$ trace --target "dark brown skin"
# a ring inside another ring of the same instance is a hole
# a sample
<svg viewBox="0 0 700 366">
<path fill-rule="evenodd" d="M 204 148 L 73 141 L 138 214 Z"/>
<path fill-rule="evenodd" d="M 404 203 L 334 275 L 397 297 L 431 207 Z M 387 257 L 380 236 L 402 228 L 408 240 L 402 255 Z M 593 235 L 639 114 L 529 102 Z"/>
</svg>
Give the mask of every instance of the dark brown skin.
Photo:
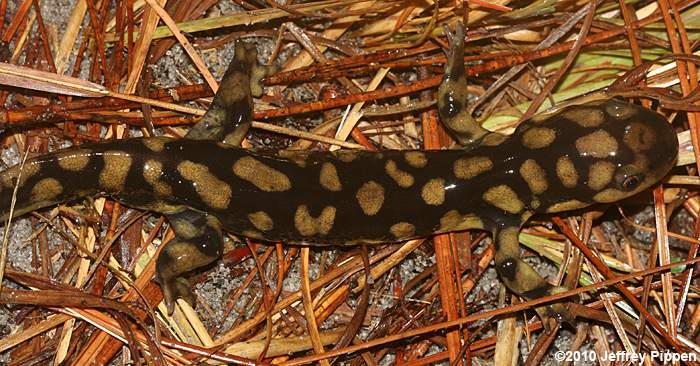
<svg viewBox="0 0 700 366">
<path fill-rule="evenodd" d="M 222 249 L 222 230 L 263 240 L 319 245 L 349 245 L 399 241 L 434 233 L 480 228 L 492 232 L 497 243 L 496 268 L 510 290 L 527 298 L 536 298 L 563 290 L 552 286 L 520 259 L 517 235 L 531 214 L 560 212 L 623 199 L 654 185 L 674 164 L 677 153 L 676 134 L 662 116 L 632 104 L 609 100 L 567 108 L 555 115 L 522 123 L 511 137 L 484 131 L 466 112 L 466 85 L 462 61 L 463 34 L 459 26 L 455 36 L 451 35 L 445 78 L 438 92 L 440 119 L 463 145 L 463 149 L 446 151 L 385 151 L 378 153 L 343 150 L 335 152 L 284 151 L 279 153 L 244 150 L 237 147 L 249 128 L 252 111 L 252 86 L 264 71 L 255 64 L 255 52 L 238 44 L 235 58 L 207 115 L 194 127 L 186 139 L 151 138 L 113 141 L 51 153 L 28 161 L 21 174 L 15 216 L 43 207 L 87 196 L 107 195 L 131 207 L 157 212 L 167 216 L 177 236 L 158 257 L 158 275 L 170 312 L 178 296 L 191 301 L 190 286 L 181 275 L 218 259 Z M 4 221 L 19 168 L 13 167 L 0 174 L 0 204 L 7 210 L 0 215 Z M 538 309 L 541 315 L 567 319 L 566 308 L 556 304 Z"/>
</svg>

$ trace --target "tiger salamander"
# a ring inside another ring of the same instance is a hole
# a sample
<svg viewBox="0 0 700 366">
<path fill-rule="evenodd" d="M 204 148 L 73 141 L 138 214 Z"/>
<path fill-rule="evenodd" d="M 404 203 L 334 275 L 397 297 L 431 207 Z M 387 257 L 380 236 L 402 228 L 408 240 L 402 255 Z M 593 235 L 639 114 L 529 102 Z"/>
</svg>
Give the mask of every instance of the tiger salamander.
<svg viewBox="0 0 700 366">
<path fill-rule="evenodd" d="M 564 290 L 551 285 L 521 259 L 517 236 L 522 225 L 535 213 L 556 213 L 579 209 L 593 204 L 615 202 L 655 185 L 674 165 L 678 144 L 673 128 L 660 114 L 622 101 L 608 100 L 568 107 L 555 114 L 522 122 L 511 136 L 489 132 L 477 124 L 467 112 L 467 94 L 463 56 L 463 30 L 459 25 L 454 35 L 448 32 L 449 46 L 444 78 L 438 90 L 438 110 L 442 121 L 461 146 L 453 150 L 429 151 L 286 151 L 274 153 L 241 149 L 239 145 L 251 124 L 254 94 L 261 92 L 258 82 L 264 71 L 256 62 L 256 51 L 238 42 L 234 58 L 206 115 L 193 127 L 184 140 L 158 137 L 116 140 L 67 149 L 28 159 L 17 182 L 20 169 L 17 165 L 0 173 L 0 220 L 7 220 L 14 184 L 18 184 L 16 216 L 44 207 L 89 196 L 106 195 L 130 207 L 156 212 L 166 216 L 176 236 L 157 258 L 157 274 L 169 312 L 177 298 L 191 299 L 190 286 L 182 275 L 216 260 L 221 255 L 224 231 L 262 240 L 315 245 L 345 245 L 400 241 L 440 233 L 477 228 L 491 232 L 496 243 L 495 265 L 507 288 L 529 300 Z M 545 316 L 566 319 L 568 315 L 562 303 L 541 308 Z"/>
</svg>

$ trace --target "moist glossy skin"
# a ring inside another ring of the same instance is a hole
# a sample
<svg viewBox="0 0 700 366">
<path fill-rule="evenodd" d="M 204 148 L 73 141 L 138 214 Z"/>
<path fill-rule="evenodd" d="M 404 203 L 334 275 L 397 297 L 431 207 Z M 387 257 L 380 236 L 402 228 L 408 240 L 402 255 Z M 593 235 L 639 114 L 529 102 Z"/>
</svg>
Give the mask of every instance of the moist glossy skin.
<svg viewBox="0 0 700 366">
<path fill-rule="evenodd" d="M 177 237 L 164 249 L 158 261 L 159 276 L 170 311 L 176 297 L 190 298 L 189 286 L 181 274 L 214 261 L 221 254 L 223 230 L 263 240 L 320 245 L 348 245 L 398 241 L 434 233 L 471 229 L 491 230 L 497 243 L 496 267 L 508 288 L 530 299 L 562 290 L 551 286 L 519 258 L 517 235 L 521 226 L 534 213 L 560 212 L 623 199 L 653 185 L 673 166 L 677 148 L 676 134 L 661 115 L 628 103 L 610 100 L 568 108 L 553 116 L 526 121 L 509 138 L 484 131 L 464 113 L 466 90 L 461 61 L 461 39 L 452 37 L 446 76 L 438 93 L 441 119 L 464 145 L 464 149 L 444 151 L 385 151 L 378 153 L 342 150 L 335 152 L 258 152 L 236 148 L 249 126 L 253 100 L 248 85 L 256 81 L 255 53 L 240 46 L 210 111 L 185 139 L 154 138 L 113 141 L 49 154 L 28 160 L 19 182 L 16 215 L 58 203 L 101 194 L 108 195 L 126 205 L 167 215 Z M 1 219 L 5 220 L 19 169 L 14 167 L 0 174 Z M 545 316 L 568 317 L 564 309 L 555 305 L 538 310 Z"/>
</svg>

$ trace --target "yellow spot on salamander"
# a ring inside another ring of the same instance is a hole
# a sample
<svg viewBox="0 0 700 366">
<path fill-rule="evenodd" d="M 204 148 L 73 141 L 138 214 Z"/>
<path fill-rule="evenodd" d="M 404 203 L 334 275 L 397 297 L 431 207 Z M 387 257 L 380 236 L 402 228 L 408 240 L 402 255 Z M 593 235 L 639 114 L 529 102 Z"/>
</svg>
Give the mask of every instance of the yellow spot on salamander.
<svg viewBox="0 0 700 366">
<path fill-rule="evenodd" d="M 606 131 L 604 130 L 597 130 L 576 140 L 575 145 L 579 153 L 583 156 L 590 156 L 598 158 L 605 158 L 614 154 L 618 149 L 618 145 L 617 140 Z"/>
<path fill-rule="evenodd" d="M 163 199 L 155 199 L 150 202 L 146 204 L 142 204 L 137 207 L 140 209 L 147 210 L 157 212 L 163 214 L 174 214 L 180 212 L 187 207 L 169 202 Z"/>
<path fill-rule="evenodd" d="M 124 190 L 125 182 L 132 163 L 132 158 L 128 153 L 121 151 L 107 151 L 103 153 L 104 166 L 99 176 L 100 187 L 109 192 L 119 192 Z"/>
<path fill-rule="evenodd" d="M 423 187 L 421 191 L 421 196 L 426 204 L 435 206 L 443 204 L 445 200 L 445 184 L 444 179 L 440 178 L 436 178 L 428 181 Z"/>
<path fill-rule="evenodd" d="M 440 227 L 438 231 L 441 232 L 457 231 L 471 229 L 480 229 L 484 228 L 483 221 L 476 215 L 472 214 L 462 215 L 456 210 L 449 210 L 440 220 Z"/>
<path fill-rule="evenodd" d="M 483 199 L 490 204 L 509 213 L 515 214 L 520 212 L 524 209 L 524 205 L 513 189 L 506 185 L 498 185 L 487 190 L 483 195 Z"/>
<path fill-rule="evenodd" d="M 339 160 L 343 162 L 348 163 L 352 162 L 357 159 L 360 155 L 360 151 L 356 150 L 339 149 L 331 153 Z"/>
<path fill-rule="evenodd" d="M 561 212 L 574 210 L 582 208 L 589 205 L 578 200 L 572 199 L 574 200 L 569 200 L 561 202 L 556 203 L 551 205 L 547 208 L 546 212 L 551 213 Z"/>
<path fill-rule="evenodd" d="M 298 232 L 303 236 L 309 237 L 316 235 L 326 235 L 332 228 L 335 220 L 336 208 L 332 206 L 326 206 L 318 217 L 315 218 L 310 214 L 306 205 L 301 205 L 297 207 L 294 217 L 295 226 Z"/>
<path fill-rule="evenodd" d="M 191 182 L 194 189 L 199 195 L 204 203 L 213 208 L 218 209 L 224 209 L 228 208 L 232 194 L 231 187 L 225 182 L 219 179 L 209 171 L 208 167 L 204 165 L 195 163 L 190 161 L 184 161 L 176 167 L 181 176 Z"/>
<path fill-rule="evenodd" d="M 163 196 L 172 196 L 172 187 L 166 183 L 161 180 L 162 174 L 162 163 L 156 160 L 150 159 L 144 163 L 143 172 L 144 180 L 150 184 L 153 188 L 154 192 L 158 195 Z"/>
<path fill-rule="evenodd" d="M 536 161 L 532 159 L 527 159 L 521 166 L 519 170 L 521 175 L 528 185 L 531 191 L 535 194 L 540 194 L 546 191 L 548 187 L 548 183 L 544 169 L 539 166 Z"/>
<path fill-rule="evenodd" d="M 401 187 L 406 188 L 411 187 L 414 183 L 414 179 L 412 175 L 406 172 L 399 169 L 396 164 L 393 160 L 388 160 L 385 165 L 385 170 L 388 175 Z"/>
<path fill-rule="evenodd" d="M 319 181 L 321 186 L 330 191 L 337 192 L 342 190 L 342 185 L 338 176 L 336 168 L 333 164 L 325 161 L 321 167 Z"/>
<path fill-rule="evenodd" d="M 242 235 L 247 237 L 255 239 L 259 239 L 263 240 L 265 239 L 264 235 L 260 232 L 256 230 L 244 230 L 242 233 Z"/>
<path fill-rule="evenodd" d="M 252 213 L 248 214 L 247 216 L 251 223 L 259 230 L 264 231 L 270 231 L 273 227 L 273 221 L 271 217 L 267 213 L 263 211 L 259 211 Z"/>
<path fill-rule="evenodd" d="M 278 156 L 285 158 L 289 160 L 298 166 L 302 167 L 306 167 L 307 163 L 308 156 L 313 152 L 305 150 L 280 150 L 277 152 Z"/>
<path fill-rule="evenodd" d="M 629 194 L 622 191 L 618 189 L 612 188 L 608 188 L 604 190 L 599 192 L 593 196 L 593 200 L 600 203 L 609 203 L 618 201 L 628 196 Z"/>
<path fill-rule="evenodd" d="M 498 146 L 509 138 L 509 136 L 507 135 L 502 134 L 498 133 L 489 133 L 485 135 L 481 141 L 481 145 L 486 146 Z"/>
<path fill-rule="evenodd" d="M 597 108 L 579 107 L 574 107 L 564 112 L 562 116 L 567 119 L 574 122 L 583 127 L 588 128 L 594 128 L 600 126 L 605 120 L 605 113 L 601 110 Z"/>
<path fill-rule="evenodd" d="M 248 181 L 260 189 L 267 192 L 277 191 L 279 192 L 291 189 L 291 183 L 288 177 L 281 172 L 266 165 L 252 157 L 246 156 L 235 162 L 233 166 L 233 172 L 240 178 Z"/>
<path fill-rule="evenodd" d="M 202 231 L 198 228 L 191 222 L 187 220 L 181 219 L 171 219 L 170 222 L 171 226 L 180 238 L 191 239 L 201 235 Z"/>
<path fill-rule="evenodd" d="M 30 196 L 30 201 L 34 203 L 50 201 L 55 198 L 63 192 L 63 186 L 57 179 L 53 178 L 44 178 L 35 184 L 31 191 Z"/>
<path fill-rule="evenodd" d="M 417 151 L 409 151 L 404 154 L 404 158 L 409 165 L 416 168 L 422 168 L 426 166 L 428 161 L 426 156 L 423 152 Z"/>
<path fill-rule="evenodd" d="M 412 237 L 415 233 L 415 225 L 405 222 L 399 222 L 399 223 L 392 225 L 390 229 L 390 233 L 397 239 L 404 239 Z"/>
<path fill-rule="evenodd" d="M 73 172 L 78 172 L 83 170 L 88 164 L 90 160 L 90 151 L 86 149 L 81 149 L 65 153 L 60 153 L 57 155 L 57 159 L 59 167 L 65 170 Z"/>
<path fill-rule="evenodd" d="M 540 200 L 537 199 L 533 199 L 530 203 L 530 207 L 533 209 L 538 209 L 541 204 Z"/>
<path fill-rule="evenodd" d="M 493 168 L 493 162 L 487 157 L 470 157 L 468 158 L 462 158 L 455 161 L 453 169 L 454 173 L 457 178 L 464 179 L 472 179 L 478 175 L 488 171 Z"/>
<path fill-rule="evenodd" d="M 568 188 L 574 188 L 578 183 L 578 174 L 573 163 L 567 156 L 563 156 L 558 159 L 556 165 L 556 169 L 557 175 L 564 186 Z"/>
<path fill-rule="evenodd" d="M 602 189 L 606 187 L 611 181 L 613 177 L 615 170 L 615 165 L 607 161 L 597 161 L 590 166 L 588 176 L 588 180 L 587 185 L 592 189 L 597 191 Z"/>
<path fill-rule="evenodd" d="M 22 187 L 26 181 L 40 171 L 41 167 L 39 163 L 28 163 L 21 167 L 21 174 L 20 181 L 21 182 L 17 183 L 19 187 Z M 12 188 L 16 183 L 15 181 L 17 177 L 20 172 L 20 165 L 16 165 L 6 170 L 2 175 L 2 185 L 5 187 Z"/>
<path fill-rule="evenodd" d="M 531 149 L 537 149 L 544 148 L 548 146 L 554 141 L 556 137 L 556 133 L 553 129 L 544 127 L 532 127 L 524 132 L 522 136 L 522 143 L 524 147 Z"/>
<path fill-rule="evenodd" d="M 142 143 L 150 150 L 154 152 L 162 152 L 164 148 L 165 143 L 172 140 L 170 138 L 162 137 L 153 137 L 149 138 L 142 139 Z"/>
<path fill-rule="evenodd" d="M 356 198 L 362 210 L 365 214 L 370 216 L 378 213 L 382 206 L 384 201 L 384 189 L 381 185 L 374 181 L 370 181 L 363 184 L 358 190 L 356 194 Z"/>
</svg>

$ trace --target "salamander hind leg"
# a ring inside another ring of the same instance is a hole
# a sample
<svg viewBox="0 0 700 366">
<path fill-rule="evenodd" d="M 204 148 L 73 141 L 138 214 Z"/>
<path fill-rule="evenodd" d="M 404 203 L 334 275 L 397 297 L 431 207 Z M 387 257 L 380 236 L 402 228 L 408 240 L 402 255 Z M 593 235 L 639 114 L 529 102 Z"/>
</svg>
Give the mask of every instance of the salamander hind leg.
<svg viewBox="0 0 700 366">
<path fill-rule="evenodd" d="M 219 89 L 206 113 L 201 119 L 187 134 L 185 138 L 200 140 L 215 140 L 234 146 L 239 146 L 246 135 L 252 123 L 253 105 L 253 97 L 259 97 L 262 93 L 261 79 L 270 72 L 270 68 L 257 64 L 257 52 L 254 46 L 237 41 L 235 47 L 235 55 L 221 81 Z"/>
<path fill-rule="evenodd" d="M 461 23 L 457 23 L 454 35 L 446 27 L 445 31 L 450 45 L 447 54 L 447 62 L 445 66 L 445 73 L 441 84 L 438 90 L 438 109 L 441 121 L 459 144 L 467 148 L 478 146 L 479 142 L 489 131 L 480 126 L 469 113 L 467 106 L 468 100 L 467 86 L 463 56 L 464 56 L 464 30 Z"/>
<path fill-rule="evenodd" d="M 175 234 L 175 238 L 164 247 L 159 256 L 156 263 L 157 276 L 162 288 L 165 302 L 170 315 L 173 311 L 176 299 L 181 298 L 194 305 L 194 299 L 189 282 L 182 275 L 198 268 L 209 264 L 220 257 L 223 246 L 223 239 L 220 221 L 213 216 L 202 212 L 186 209 L 180 212 L 166 215 Z"/>
<path fill-rule="evenodd" d="M 529 300 L 535 299 L 563 292 L 569 289 L 561 286 L 554 286 L 545 281 L 537 272 L 520 258 L 518 240 L 519 226 L 501 228 L 495 232 L 496 250 L 495 259 L 496 269 L 504 284 L 513 292 Z M 548 320 L 553 318 L 559 322 L 573 323 L 574 317 L 567 307 L 565 303 L 551 303 L 535 308 L 546 328 L 550 325 Z"/>
</svg>

